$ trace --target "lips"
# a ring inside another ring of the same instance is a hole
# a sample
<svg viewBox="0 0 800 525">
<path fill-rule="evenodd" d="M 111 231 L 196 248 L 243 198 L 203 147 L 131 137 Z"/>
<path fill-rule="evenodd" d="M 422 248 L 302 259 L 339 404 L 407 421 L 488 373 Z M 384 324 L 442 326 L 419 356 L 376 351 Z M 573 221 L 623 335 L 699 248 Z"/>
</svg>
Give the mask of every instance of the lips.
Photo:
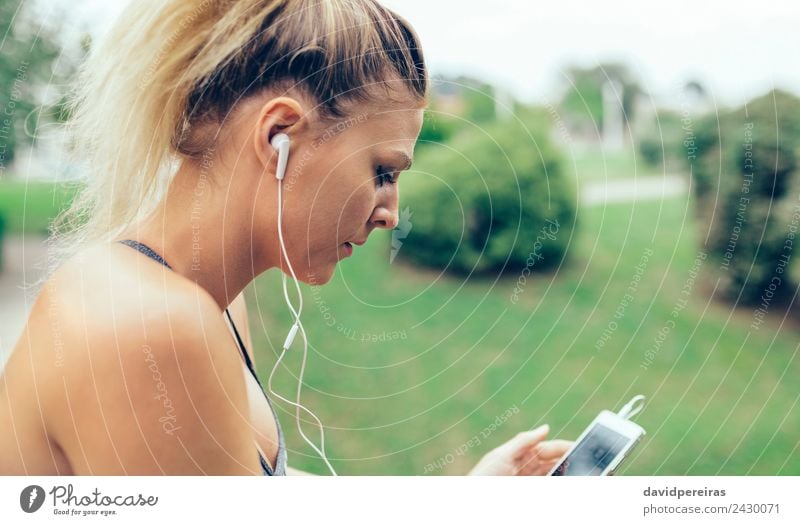
<svg viewBox="0 0 800 525">
<path fill-rule="evenodd" d="M 354 245 L 359 246 L 364 245 L 367 239 L 362 240 L 353 240 L 345 242 L 341 245 L 345 251 L 347 256 L 352 255 L 354 249 Z"/>
</svg>

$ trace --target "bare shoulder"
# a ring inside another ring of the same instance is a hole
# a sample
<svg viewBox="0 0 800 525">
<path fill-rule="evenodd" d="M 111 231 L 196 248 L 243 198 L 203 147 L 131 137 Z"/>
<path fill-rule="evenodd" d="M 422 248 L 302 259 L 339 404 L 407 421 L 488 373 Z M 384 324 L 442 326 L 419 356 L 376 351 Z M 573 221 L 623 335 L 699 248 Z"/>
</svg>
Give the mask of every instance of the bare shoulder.
<svg viewBox="0 0 800 525">
<path fill-rule="evenodd" d="M 68 457 L 75 474 L 159 474 L 244 473 L 259 469 L 249 429 L 246 392 L 239 358 L 216 303 L 204 290 L 155 262 L 139 257 L 130 257 L 123 246 L 101 246 L 88 249 L 64 263 L 44 285 L 32 312 L 24 342 L 38 366 L 38 382 L 51 386 L 41 408 L 48 418 L 47 431 Z"/>
<path fill-rule="evenodd" d="M 60 349 L 59 361 L 66 365 L 88 358 L 99 364 L 106 363 L 105 358 L 116 349 L 120 351 L 149 344 L 162 344 L 166 341 L 182 342 L 180 352 L 193 352 L 200 342 L 219 339 L 225 328 L 221 320 L 221 312 L 209 294 L 202 288 L 155 262 L 136 255 L 124 246 L 101 245 L 86 249 L 63 263 L 42 287 L 29 317 L 27 334 L 35 339 L 31 348 L 45 348 Z"/>
<path fill-rule="evenodd" d="M 68 318 L 87 320 L 98 330 L 107 322 L 115 323 L 123 329 L 128 323 L 158 326 L 147 322 L 155 319 L 182 320 L 186 315 L 190 318 L 220 316 L 221 312 L 214 301 L 205 290 L 156 262 L 136 254 L 126 247 L 119 245 L 99 245 L 84 250 L 63 263 L 42 288 L 41 298 L 47 307 Z"/>
</svg>

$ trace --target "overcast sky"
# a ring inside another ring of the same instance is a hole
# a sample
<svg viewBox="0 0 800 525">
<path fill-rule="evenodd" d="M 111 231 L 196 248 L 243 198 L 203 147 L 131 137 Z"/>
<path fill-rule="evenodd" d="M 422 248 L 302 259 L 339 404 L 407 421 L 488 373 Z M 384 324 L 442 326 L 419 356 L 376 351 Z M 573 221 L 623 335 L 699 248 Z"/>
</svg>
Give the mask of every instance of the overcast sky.
<svg viewBox="0 0 800 525">
<path fill-rule="evenodd" d="M 409 20 L 418 32 L 432 73 L 469 74 L 508 89 L 520 99 L 533 102 L 553 101 L 560 84 L 564 67 L 571 64 L 590 66 L 609 60 L 624 61 L 638 76 L 643 86 L 658 99 L 669 100 L 678 96 L 680 86 L 689 79 L 697 79 L 707 87 L 720 105 L 738 104 L 773 87 L 782 87 L 800 95 L 800 3 L 788 0 L 752 2 L 685 0 L 654 2 L 627 0 L 581 1 L 575 0 L 383 0 L 385 4 Z M 82 7 L 73 8 L 71 19 L 89 21 L 94 32 L 101 32 L 124 4 L 125 0 L 83 0 Z M 73 0 L 42 0 L 63 4 L 74 6 Z"/>
</svg>

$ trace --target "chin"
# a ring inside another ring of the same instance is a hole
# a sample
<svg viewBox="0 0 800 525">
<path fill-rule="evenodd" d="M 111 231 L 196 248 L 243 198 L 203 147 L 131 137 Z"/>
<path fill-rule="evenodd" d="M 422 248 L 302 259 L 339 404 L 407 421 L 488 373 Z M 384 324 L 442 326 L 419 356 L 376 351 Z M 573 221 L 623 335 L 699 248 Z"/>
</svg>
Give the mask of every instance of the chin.
<svg viewBox="0 0 800 525">
<path fill-rule="evenodd" d="M 310 285 L 315 285 L 319 286 L 327 283 L 332 279 L 335 270 L 335 266 L 331 267 L 326 267 L 310 269 L 303 274 L 297 276 L 300 281 Z"/>
</svg>

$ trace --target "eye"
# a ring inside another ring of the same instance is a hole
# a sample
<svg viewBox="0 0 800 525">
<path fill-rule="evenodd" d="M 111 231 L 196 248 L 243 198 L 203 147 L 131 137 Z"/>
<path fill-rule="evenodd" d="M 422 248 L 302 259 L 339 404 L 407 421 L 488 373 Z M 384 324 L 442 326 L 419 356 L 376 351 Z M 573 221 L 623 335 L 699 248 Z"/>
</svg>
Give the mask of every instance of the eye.
<svg viewBox="0 0 800 525">
<path fill-rule="evenodd" d="M 379 187 L 385 183 L 394 184 L 398 181 L 393 176 L 395 172 L 389 168 L 383 166 L 379 166 L 376 170 L 376 182 Z"/>
</svg>

